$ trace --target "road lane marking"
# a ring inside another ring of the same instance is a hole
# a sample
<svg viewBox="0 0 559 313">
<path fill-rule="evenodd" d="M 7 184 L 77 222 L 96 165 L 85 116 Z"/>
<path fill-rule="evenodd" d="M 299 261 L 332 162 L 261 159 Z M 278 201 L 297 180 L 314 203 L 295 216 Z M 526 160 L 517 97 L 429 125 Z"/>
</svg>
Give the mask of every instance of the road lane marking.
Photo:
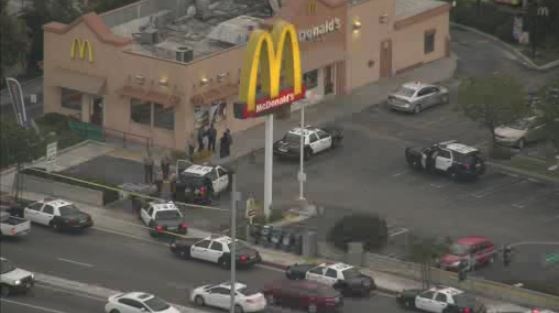
<svg viewBox="0 0 559 313">
<path fill-rule="evenodd" d="M 84 298 L 86 298 L 104 303 L 107 301 L 107 297 L 102 297 L 91 295 L 85 293 L 81 293 L 76 291 L 71 291 L 65 288 L 59 287 L 53 286 L 55 285 L 44 284 L 41 282 L 36 282 L 34 286 L 36 288 L 40 288 L 54 291 Z"/>
<path fill-rule="evenodd" d="M 37 310 L 44 312 L 55 313 L 71 313 L 69 312 L 53 309 L 39 306 L 26 303 L 13 300 L 9 300 L 1 297 L 0 302 L 4 302 L 18 305 Z"/>
<path fill-rule="evenodd" d="M 87 263 L 85 263 L 73 260 L 62 258 L 57 258 L 57 260 L 64 262 L 65 262 L 76 265 L 86 267 L 90 267 L 88 268 L 94 267 L 94 265 Z"/>
<path fill-rule="evenodd" d="M 501 184 L 494 185 L 487 188 L 485 188 L 477 192 L 470 194 L 474 197 L 479 199 L 492 194 L 504 188 L 514 185 L 518 183 L 526 182 L 527 180 L 523 178 L 521 178 L 515 180 L 511 182 L 508 182 Z"/>
<path fill-rule="evenodd" d="M 403 172 L 399 172 L 392 175 L 394 177 L 398 177 L 402 175 L 407 173 L 409 171 L 401 171 Z"/>
<path fill-rule="evenodd" d="M 390 232 L 389 237 L 393 237 L 409 232 L 409 230 L 405 228 L 401 228 L 400 230 L 393 233 L 391 233 Z"/>
<path fill-rule="evenodd" d="M 439 189 L 444 187 L 448 185 L 449 184 L 439 184 L 431 183 L 430 186 L 436 188 L 438 188 Z"/>
</svg>

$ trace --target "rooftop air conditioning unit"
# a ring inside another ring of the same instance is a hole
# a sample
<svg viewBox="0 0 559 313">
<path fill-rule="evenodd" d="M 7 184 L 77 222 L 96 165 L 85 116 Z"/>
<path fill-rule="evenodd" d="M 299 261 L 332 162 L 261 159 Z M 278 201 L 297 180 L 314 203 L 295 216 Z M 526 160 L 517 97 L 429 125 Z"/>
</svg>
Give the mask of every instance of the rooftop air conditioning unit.
<svg viewBox="0 0 559 313">
<path fill-rule="evenodd" d="M 193 49 L 190 48 L 185 46 L 181 46 L 177 47 L 175 52 L 176 60 L 180 62 L 187 63 L 193 60 L 194 55 L 193 54 Z"/>
</svg>

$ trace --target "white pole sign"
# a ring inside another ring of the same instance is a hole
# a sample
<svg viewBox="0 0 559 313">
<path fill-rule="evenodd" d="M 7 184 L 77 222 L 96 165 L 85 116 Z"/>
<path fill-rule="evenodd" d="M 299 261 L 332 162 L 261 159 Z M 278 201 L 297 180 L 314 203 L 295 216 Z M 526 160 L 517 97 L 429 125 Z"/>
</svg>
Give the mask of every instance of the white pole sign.
<svg viewBox="0 0 559 313">
<path fill-rule="evenodd" d="M 51 172 L 55 170 L 56 165 L 57 147 L 57 142 L 52 142 L 47 145 L 46 161 L 47 163 L 47 172 Z"/>
</svg>

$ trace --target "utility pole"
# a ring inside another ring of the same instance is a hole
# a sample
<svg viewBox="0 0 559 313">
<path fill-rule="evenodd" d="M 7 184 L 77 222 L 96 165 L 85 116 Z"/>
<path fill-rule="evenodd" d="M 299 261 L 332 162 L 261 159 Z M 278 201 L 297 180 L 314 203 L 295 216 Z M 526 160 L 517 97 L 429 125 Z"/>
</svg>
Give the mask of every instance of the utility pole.
<svg viewBox="0 0 559 313">
<path fill-rule="evenodd" d="M 270 215 L 272 200 L 273 166 L 273 134 L 274 114 L 270 114 L 265 117 L 265 150 L 264 191 L 264 215 L 267 221 Z"/>
<path fill-rule="evenodd" d="M 306 180 L 306 176 L 304 172 L 304 141 L 305 135 L 304 137 L 303 132 L 300 137 L 300 168 L 298 173 L 299 189 L 299 200 L 305 200 L 304 193 L 304 183 Z M 300 116 L 301 116 L 300 124 L 301 130 L 304 130 L 305 126 L 305 103 L 304 101 L 300 101 L 301 105 L 301 112 Z"/>
<path fill-rule="evenodd" d="M 230 228 L 232 244 L 231 242 L 231 255 L 230 266 L 231 264 L 230 272 L 231 270 L 230 277 L 230 313 L 235 313 L 235 295 L 236 291 L 235 287 L 236 279 L 236 223 L 236 210 L 237 200 L 238 202 L 240 197 L 236 187 L 236 174 L 234 171 L 231 176 L 232 191 L 231 198 L 231 224 Z"/>
</svg>

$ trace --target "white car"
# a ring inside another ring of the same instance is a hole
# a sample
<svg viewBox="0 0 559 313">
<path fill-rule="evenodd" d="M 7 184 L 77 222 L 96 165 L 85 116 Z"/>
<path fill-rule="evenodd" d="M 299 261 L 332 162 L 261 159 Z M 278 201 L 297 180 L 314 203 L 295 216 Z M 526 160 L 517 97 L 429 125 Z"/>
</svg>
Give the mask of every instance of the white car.
<svg viewBox="0 0 559 313">
<path fill-rule="evenodd" d="M 181 180 L 186 180 L 190 177 L 199 178 L 208 178 L 212 182 L 213 192 L 216 196 L 227 190 L 228 190 L 230 182 L 229 173 L 226 169 L 219 165 L 215 166 L 193 164 L 188 167 L 179 175 Z"/>
<path fill-rule="evenodd" d="M 142 292 L 130 292 L 128 293 L 121 293 L 113 295 L 108 298 L 108 302 L 105 306 L 105 312 L 110 313 L 180 313 L 180 311 L 165 301 L 151 294 Z"/>
<path fill-rule="evenodd" d="M 231 287 L 230 283 L 220 283 L 222 284 L 206 285 L 196 288 L 191 292 L 190 299 L 199 306 L 210 306 L 223 309 L 230 309 L 230 298 Z M 252 312 L 258 312 L 264 310 L 266 306 L 266 301 L 264 295 L 260 292 L 250 290 L 245 284 L 239 283 L 235 283 L 235 313 Z"/>
<path fill-rule="evenodd" d="M 140 210 L 140 218 L 146 226 L 151 227 L 150 234 L 155 235 L 165 232 L 169 232 L 181 234 L 187 234 L 188 226 L 184 221 L 183 214 L 172 201 L 164 203 L 156 202 L 150 202 Z"/>
<path fill-rule="evenodd" d="M 497 143 L 510 146 L 514 146 L 520 149 L 523 149 L 526 143 L 533 142 L 543 139 L 545 135 L 544 131 L 545 125 L 536 115 L 528 118 L 521 119 L 509 125 L 499 126 L 494 130 Z"/>
<path fill-rule="evenodd" d="M 68 201 L 60 199 L 53 199 L 47 198 L 31 204 L 23 209 L 23 217 L 35 223 L 51 227 L 56 230 L 83 229 L 93 226 L 93 221 L 90 215 L 80 210 L 72 203 Z"/>
<path fill-rule="evenodd" d="M 2 296 L 7 296 L 19 292 L 26 293 L 34 284 L 34 274 L 25 270 L 15 267 L 11 262 L 4 258 L 0 258 L 0 292 Z"/>
<path fill-rule="evenodd" d="M 297 127 L 288 131 L 282 139 L 274 143 L 273 148 L 274 155 L 285 158 L 300 158 L 300 151 L 301 137 L 303 137 L 303 146 L 304 158 L 308 159 L 312 156 L 324 151 L 336 148 L 341 142 L 343 138 L 342 129 L 331 127 L 320 128 L 308 126 L 304 128 Z"/>
<path fill-rule="evenodd" d="M 449 96 L 447 87 L 426 84 L 419 82 L 409 82 L 404 84 L 396 91 L 390 94 L 388 98 L 388 104 L 391 109 L 401 111 L 417 114 L 426 108 L 440 104 L 445 104 L 449 102 Z"/>
</svg>

